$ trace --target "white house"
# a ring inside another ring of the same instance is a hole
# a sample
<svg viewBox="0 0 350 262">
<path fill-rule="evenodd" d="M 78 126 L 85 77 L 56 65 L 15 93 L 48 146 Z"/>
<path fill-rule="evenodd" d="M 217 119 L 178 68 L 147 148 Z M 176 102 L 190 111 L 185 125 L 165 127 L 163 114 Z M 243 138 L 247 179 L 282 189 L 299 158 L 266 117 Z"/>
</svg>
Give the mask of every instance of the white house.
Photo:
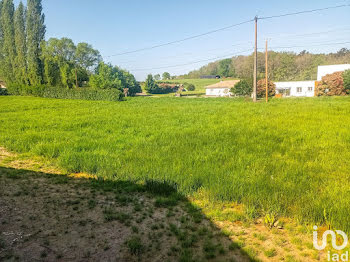
<svg viewBox="0 0 350 262">
<path fill-rule="evenodd" d="M 292 81 L 290 82 L 275 82 L 276 88 L 276 94 L 280 94 L 283 96 L 304 97 L 312 97 L 314 96 L 315 88 L 315 81 Z"/>
<path fill-rule="evenodd" d="M 341 64 L 337 65 L 332 65 L 318 66 L 318 68 L 317 81 L 321 81 L 322 79 L 325 75 L 343 71 L 348 70 L 350 69 L 350 64 Z"/>
<path fill-rule="evenodd" d="M 283 96 L 306 97 L 313 97 L 315 94 L 316 80 L 314 81 L 301 81 L 279 82 L 275 82 L 276 88 L 276 94 L 280 94 Z M 350 64 L 341 64 L 339 65 L 332 65 L 318 66 L 317 81 L 321 81 L 325 75 L 343 71 L 350 69 Z"/>
<path fill-rule="evenodd" d="M 207 96 L 214 96 L 218 97 L 231 96 L 230 89 L 234 87 L 234 85 L 240 81 L 241 80 L 231 80 L 227 81 L 222 81 L 218 83 L 211 85 L 205 87 Z"/>
</svg>

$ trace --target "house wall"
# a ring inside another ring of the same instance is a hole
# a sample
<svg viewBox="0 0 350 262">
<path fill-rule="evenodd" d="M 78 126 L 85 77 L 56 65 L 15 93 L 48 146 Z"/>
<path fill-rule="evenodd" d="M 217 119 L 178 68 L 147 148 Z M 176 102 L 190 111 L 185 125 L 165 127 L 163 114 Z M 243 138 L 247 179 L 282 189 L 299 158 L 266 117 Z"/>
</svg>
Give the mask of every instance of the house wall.
<svg viewBox="0 0 350 262">
<path fill-rule="evenodd" d="M 323 76 L 328 75 L 326 74 L 331 74 L 335 72 L 344 71 L 350 69 L 350 64 L 342 64 L 338 65 L 334 65 L 318 66 L 318 68 L 317 81 L 321 81 Z"/>
<path fill-rule="evenodd" d="M 281 90 L 290 88 L 290 96 L 299 97 L 312 97 L 314 96 L 315 86 L 315 81 L 293 81 L 289 82 L 275 82 L 276 88 L 276 94 L 281 93 L 280 89 Z M 301 92 L 298 92 L 298 88 L 301 88 Z M 313 89 L 309 90 L 309 87 Z"/>
<path fill-rule="evenodd" d="M 228 96 L 230 95 L 230 91 L 229 88 L 211 88 L 213 89 L 207 88 L 206 91 L 206 95 L 209 96 Z"/>
</svg>

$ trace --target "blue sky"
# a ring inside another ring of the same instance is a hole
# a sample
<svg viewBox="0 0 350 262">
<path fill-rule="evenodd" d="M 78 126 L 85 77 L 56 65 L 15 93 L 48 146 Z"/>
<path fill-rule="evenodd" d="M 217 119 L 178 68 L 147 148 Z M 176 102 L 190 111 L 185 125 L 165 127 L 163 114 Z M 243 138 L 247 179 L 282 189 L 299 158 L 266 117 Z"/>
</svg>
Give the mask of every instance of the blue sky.
<svg viewBox="0 0 350 262">
<path fill-rule="evenodd" d="M 203 0 L 179 0 L 173 1 L 149 0 L 145 1 L 139 0 L 43 0 L 43 6 L 46 17 L 47 34 L 45 38 L 56 37 L 69 37 L 76 42 L 88 42 L 101 52 L 102 56 L 107 56 L 122 52 L 141 48 L 179 39 L 241 22 L 252 18 L 256 15 L 265 16 L 325 7 L 350 3 L 349 1 L 326 0 L 262 1 L 253 0 L 247 1 L 219 0 L 215 1 Z M 148 73 L 157 74 L 166 71 L 172 74 L 182 74 L 208 63 L 206 62 L 173 68 L 149 70 L 153 68 L 186 63 L 223 56 L 249 49 L 253 47 L 253 22 L 244 25 L 192 40 L 147 51 L 119 56 L 103 58 L 108 62 L 131 71 L 139 80 L 143 80 Z M 285 50 L 298 52 L 305 49 L 314 52 L 333 52 L 342 47 L 350 48 L 350 44 L 336 45 L 310 46 L 320 43 L 350 42 L 350 7 L 307 14 L 259 21 L 259 45 L 263 48 L 266 37 L 270 37 L 270 46 L 304 46 Z M 306 36 L 292 36 L 319 32 L 325 33 Z"/>
</svg>

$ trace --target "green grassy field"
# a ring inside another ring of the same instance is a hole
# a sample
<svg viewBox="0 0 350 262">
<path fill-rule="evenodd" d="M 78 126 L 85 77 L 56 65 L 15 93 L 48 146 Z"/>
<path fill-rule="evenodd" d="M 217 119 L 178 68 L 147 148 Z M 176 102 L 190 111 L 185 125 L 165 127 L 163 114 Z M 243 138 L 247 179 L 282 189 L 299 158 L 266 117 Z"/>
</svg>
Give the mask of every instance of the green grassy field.
<svg viewBox="0 0 350 262">
<path fill-rule="evenodd" d="M 213 200 L 228 200 L 245 204 L 246 213 L 253 217 L 273 213 L 294 218 L 301 222 L 326 223 L 350 232 L 350 173 L 350 98 L 322 98 L 273 100 L 270 104 L 252 103 L 234 99 L 131 98 L 124 102 L 99 102 L 47 99 L 27 97 L 0 97 L 0 144 L 13 151 L 23 152 L 51 159 L 69 172 L 86 172 L 110 179 L 135 181 L 149 179 L 169 181 L 177 184 L 179 191 L 185 194 L 192 194 L 198 191 L 205 192 Z"/>
</svg>

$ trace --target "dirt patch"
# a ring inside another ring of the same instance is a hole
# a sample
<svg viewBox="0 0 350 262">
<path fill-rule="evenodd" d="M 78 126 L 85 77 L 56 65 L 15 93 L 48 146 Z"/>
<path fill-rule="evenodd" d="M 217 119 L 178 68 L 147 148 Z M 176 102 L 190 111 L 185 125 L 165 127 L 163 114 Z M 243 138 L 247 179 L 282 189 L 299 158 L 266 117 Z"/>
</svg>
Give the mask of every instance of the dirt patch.
<svg viewBox="0 0 350 262">
<path fill-rule="evenodd" d="M 93 176 L 85 174 L 65 174 L 50 164 L 44 164 L 39 160 L 27 159 L 0 148 L 0 261 L 24 261 L 310 261 L 325 260 L 325 254 L 316 252 L 312 246 L 312 234 L 305 232 L 305 228 L 288 221 L 280 228 L 268 229 L 261 220 L 247 221 L 241 217 L 242 207 L 231 203 L 215 206 L 197 199 L 189 199 L 168 190 L 170 185 L 154 184 L 138 184 L 122 181 L 102 181 Z"/>
</svg>

